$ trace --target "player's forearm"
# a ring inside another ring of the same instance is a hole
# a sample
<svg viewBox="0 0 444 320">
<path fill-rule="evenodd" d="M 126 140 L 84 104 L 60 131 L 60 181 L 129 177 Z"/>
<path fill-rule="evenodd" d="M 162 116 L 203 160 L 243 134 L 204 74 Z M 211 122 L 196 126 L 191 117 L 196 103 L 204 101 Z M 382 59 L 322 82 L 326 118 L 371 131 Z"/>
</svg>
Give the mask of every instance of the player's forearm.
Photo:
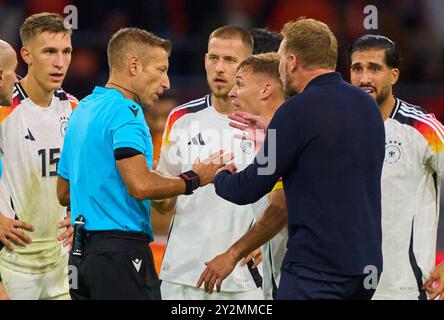
<svg viewBox="0 0 444 320">
<path fill-rule="evenodd" d="M 275 204 L 271 203 L 258 220 L 247 232 L 247 233 L 228 249 L 229 253 L 238 261 L 273 238 L 280 231 L 287 225 L 287 212 L 286 208 Z"/>
<path fill-rule="evenodd" d="M 57 183 L 57 195 L 60 205 L 65 206 L 65 207 L 70 205 L 70 188 L 69 181 L 64 179 L 60 176 L 58 176 Z"/>
<path fill-rule="evenodd" d="M 142 200 L 146 199 L 157 200 L 172 198 L 185 193 L 186 188 L 185 183 L 181 178 L 177 177 L 168 177 L 161 174 L 157 172 L 151 171 L 145 174 L 140 180 L 139 178 L 139 183 L 133 185 L 129 193 L 137 199 Z"/>
</svg>

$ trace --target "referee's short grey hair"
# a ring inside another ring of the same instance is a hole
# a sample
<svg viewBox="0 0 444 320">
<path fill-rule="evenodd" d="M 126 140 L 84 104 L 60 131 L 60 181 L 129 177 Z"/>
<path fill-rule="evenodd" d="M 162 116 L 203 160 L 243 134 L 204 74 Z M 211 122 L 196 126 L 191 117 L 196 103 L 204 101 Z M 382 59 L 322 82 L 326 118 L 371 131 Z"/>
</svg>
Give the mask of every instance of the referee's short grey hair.
<svg viewBox="0 0 444 320">
<path fill-rule="evenodd" d="M 159 47 L 165 50 L 170 55 L 172 48 L 172 42 L 169 40 L 161 38 L 152 33 L 142 29 L 132 27 L 130 28 L 123 28 L 117 31 L 111 38 L 108 44 L 107 53 L 108 59 L 108 63 L 110 70 L 116 69 L 117 70 L 121 70 L 125 63 L 125 58 L 128 53 L 137 53 L 141 55 L 150 54 L 147 51 L 147 47 Z"/>
</svg>

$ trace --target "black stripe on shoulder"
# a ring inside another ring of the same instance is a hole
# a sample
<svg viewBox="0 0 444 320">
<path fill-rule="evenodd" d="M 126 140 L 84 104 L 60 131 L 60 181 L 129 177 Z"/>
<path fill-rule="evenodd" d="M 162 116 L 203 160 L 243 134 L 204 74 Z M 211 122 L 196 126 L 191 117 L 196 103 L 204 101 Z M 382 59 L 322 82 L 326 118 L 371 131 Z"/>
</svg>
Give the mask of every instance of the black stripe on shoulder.
<svg viewBox="0 0 444 320">
<path fill-rule="evenodd" d="M 60 101 L 64 101 L 68 100 L 68 98 L 66 94 L 63 89 L 59 88 L 61 89 L 56 90 L 54 94 L 55 97 L 59 98 Z"/>
<path fill-rule="evenodd" d="M 392 119 L 396 120 L 402 124 L 404 124 L 412 126 L 417 121 L 414 117 L 420 117 L 422 118 L 427 116 L 428 112 L 423 108 L 406 102 L 397 98 L 397 102 L 395 108 L 394 114 L 392 115 Z"/>
<path fill-rule="evenodd" d="M 21 101 L 27 99 L 25 98 L 29 98 L 28 97 L 24 89 L 20 83 L 16 83 L 14 87 L 14 91 L 13 96 Z"/>
<path fill-rule="evenodd" d="M 168 124 L 171 125 L 184 115 L 201 111 L 205 109 L 211 105 L 211 99 L 209 99 L 209 94 L 208 96 L 195 100 L 189 102 L 185 104 L 179 106 L 172 110 L 167 121 Z M 210 101 L 210 103 L 207 102 Z"/>
</svg>

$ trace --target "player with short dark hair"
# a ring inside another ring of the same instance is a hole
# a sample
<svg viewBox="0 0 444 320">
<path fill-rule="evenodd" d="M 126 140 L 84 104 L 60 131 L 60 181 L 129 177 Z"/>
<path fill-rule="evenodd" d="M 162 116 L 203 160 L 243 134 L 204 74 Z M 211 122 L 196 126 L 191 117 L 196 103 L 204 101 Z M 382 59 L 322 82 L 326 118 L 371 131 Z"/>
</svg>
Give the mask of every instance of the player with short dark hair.
<svg viewBox="0 0 444 320">
<path fill-rule="evenodd" d="M 272 52 L 277 52 L 279 48 L 280 43 L 282 40 L 282 35 L 266 28 L 252 28 L 250 31 L 253 37 L 254 41 L 254 45 L 253 54 L 257 55 L 256 54 Z"/>
<path fill-rule="evenodd" d="M 384 120 L 386 135 L 385 159 L 382 175 L 382 214 L 383 254 L 384 268 L 374 298 L 379 299 L 427 299 L 426 288 L 434 299 L 444 291 L 444 273 L 442 265 L 426 284 L 427 278 L 433 270 L 435 261 L 441 180 L 444 173 L 444 127 L 437 119 L 422 108 L 411 104 L 393 96 L 392 89 L 399 79 L 400 56 L 397 44 L 389 38 L 379 35 L 364 35 L 356 40 L 349 49 L 350 67 L 350 75 L 352 84 L 368 92 L 377 103 Z M 432 287 L 432 280 L 441 280 L 438 290 Z"/>
</svg>

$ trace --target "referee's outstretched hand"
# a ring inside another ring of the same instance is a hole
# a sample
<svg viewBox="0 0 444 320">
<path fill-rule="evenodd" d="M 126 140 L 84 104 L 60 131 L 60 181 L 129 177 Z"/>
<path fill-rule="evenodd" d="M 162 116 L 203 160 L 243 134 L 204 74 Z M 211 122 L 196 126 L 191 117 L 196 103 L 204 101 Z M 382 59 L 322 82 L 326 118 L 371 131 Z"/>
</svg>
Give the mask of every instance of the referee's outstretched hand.
<svg viewBox="0 0 444 320">
<path fill-rule="evenodd" d="M 22 230 L 32 231 L 35 230 L 33 226 L 25 222 L 18 220 L 9 218 L 0 213 L 0 242 L 4 244 L 9 252 L 13 252 L 14 250 L 13 244 L 23 247 L 32 242 L 31 238 Z"/>
<path fill-rule="evenodd" d="M 199 176 L 200 186 L 203 186 L 209 183 L 213 182 L 215 176 L 219 169 L 223 167 L 234 158 L 234 153 L 226 153 L 222 150 L 219 151 L 212 154 L 206 159 L 202 161 L 198 158 L 196 160 L 193 165 L 192 170 Z M 234 164 L 231 164 L 230 167 L 234 167 Z"/>
</svg>

